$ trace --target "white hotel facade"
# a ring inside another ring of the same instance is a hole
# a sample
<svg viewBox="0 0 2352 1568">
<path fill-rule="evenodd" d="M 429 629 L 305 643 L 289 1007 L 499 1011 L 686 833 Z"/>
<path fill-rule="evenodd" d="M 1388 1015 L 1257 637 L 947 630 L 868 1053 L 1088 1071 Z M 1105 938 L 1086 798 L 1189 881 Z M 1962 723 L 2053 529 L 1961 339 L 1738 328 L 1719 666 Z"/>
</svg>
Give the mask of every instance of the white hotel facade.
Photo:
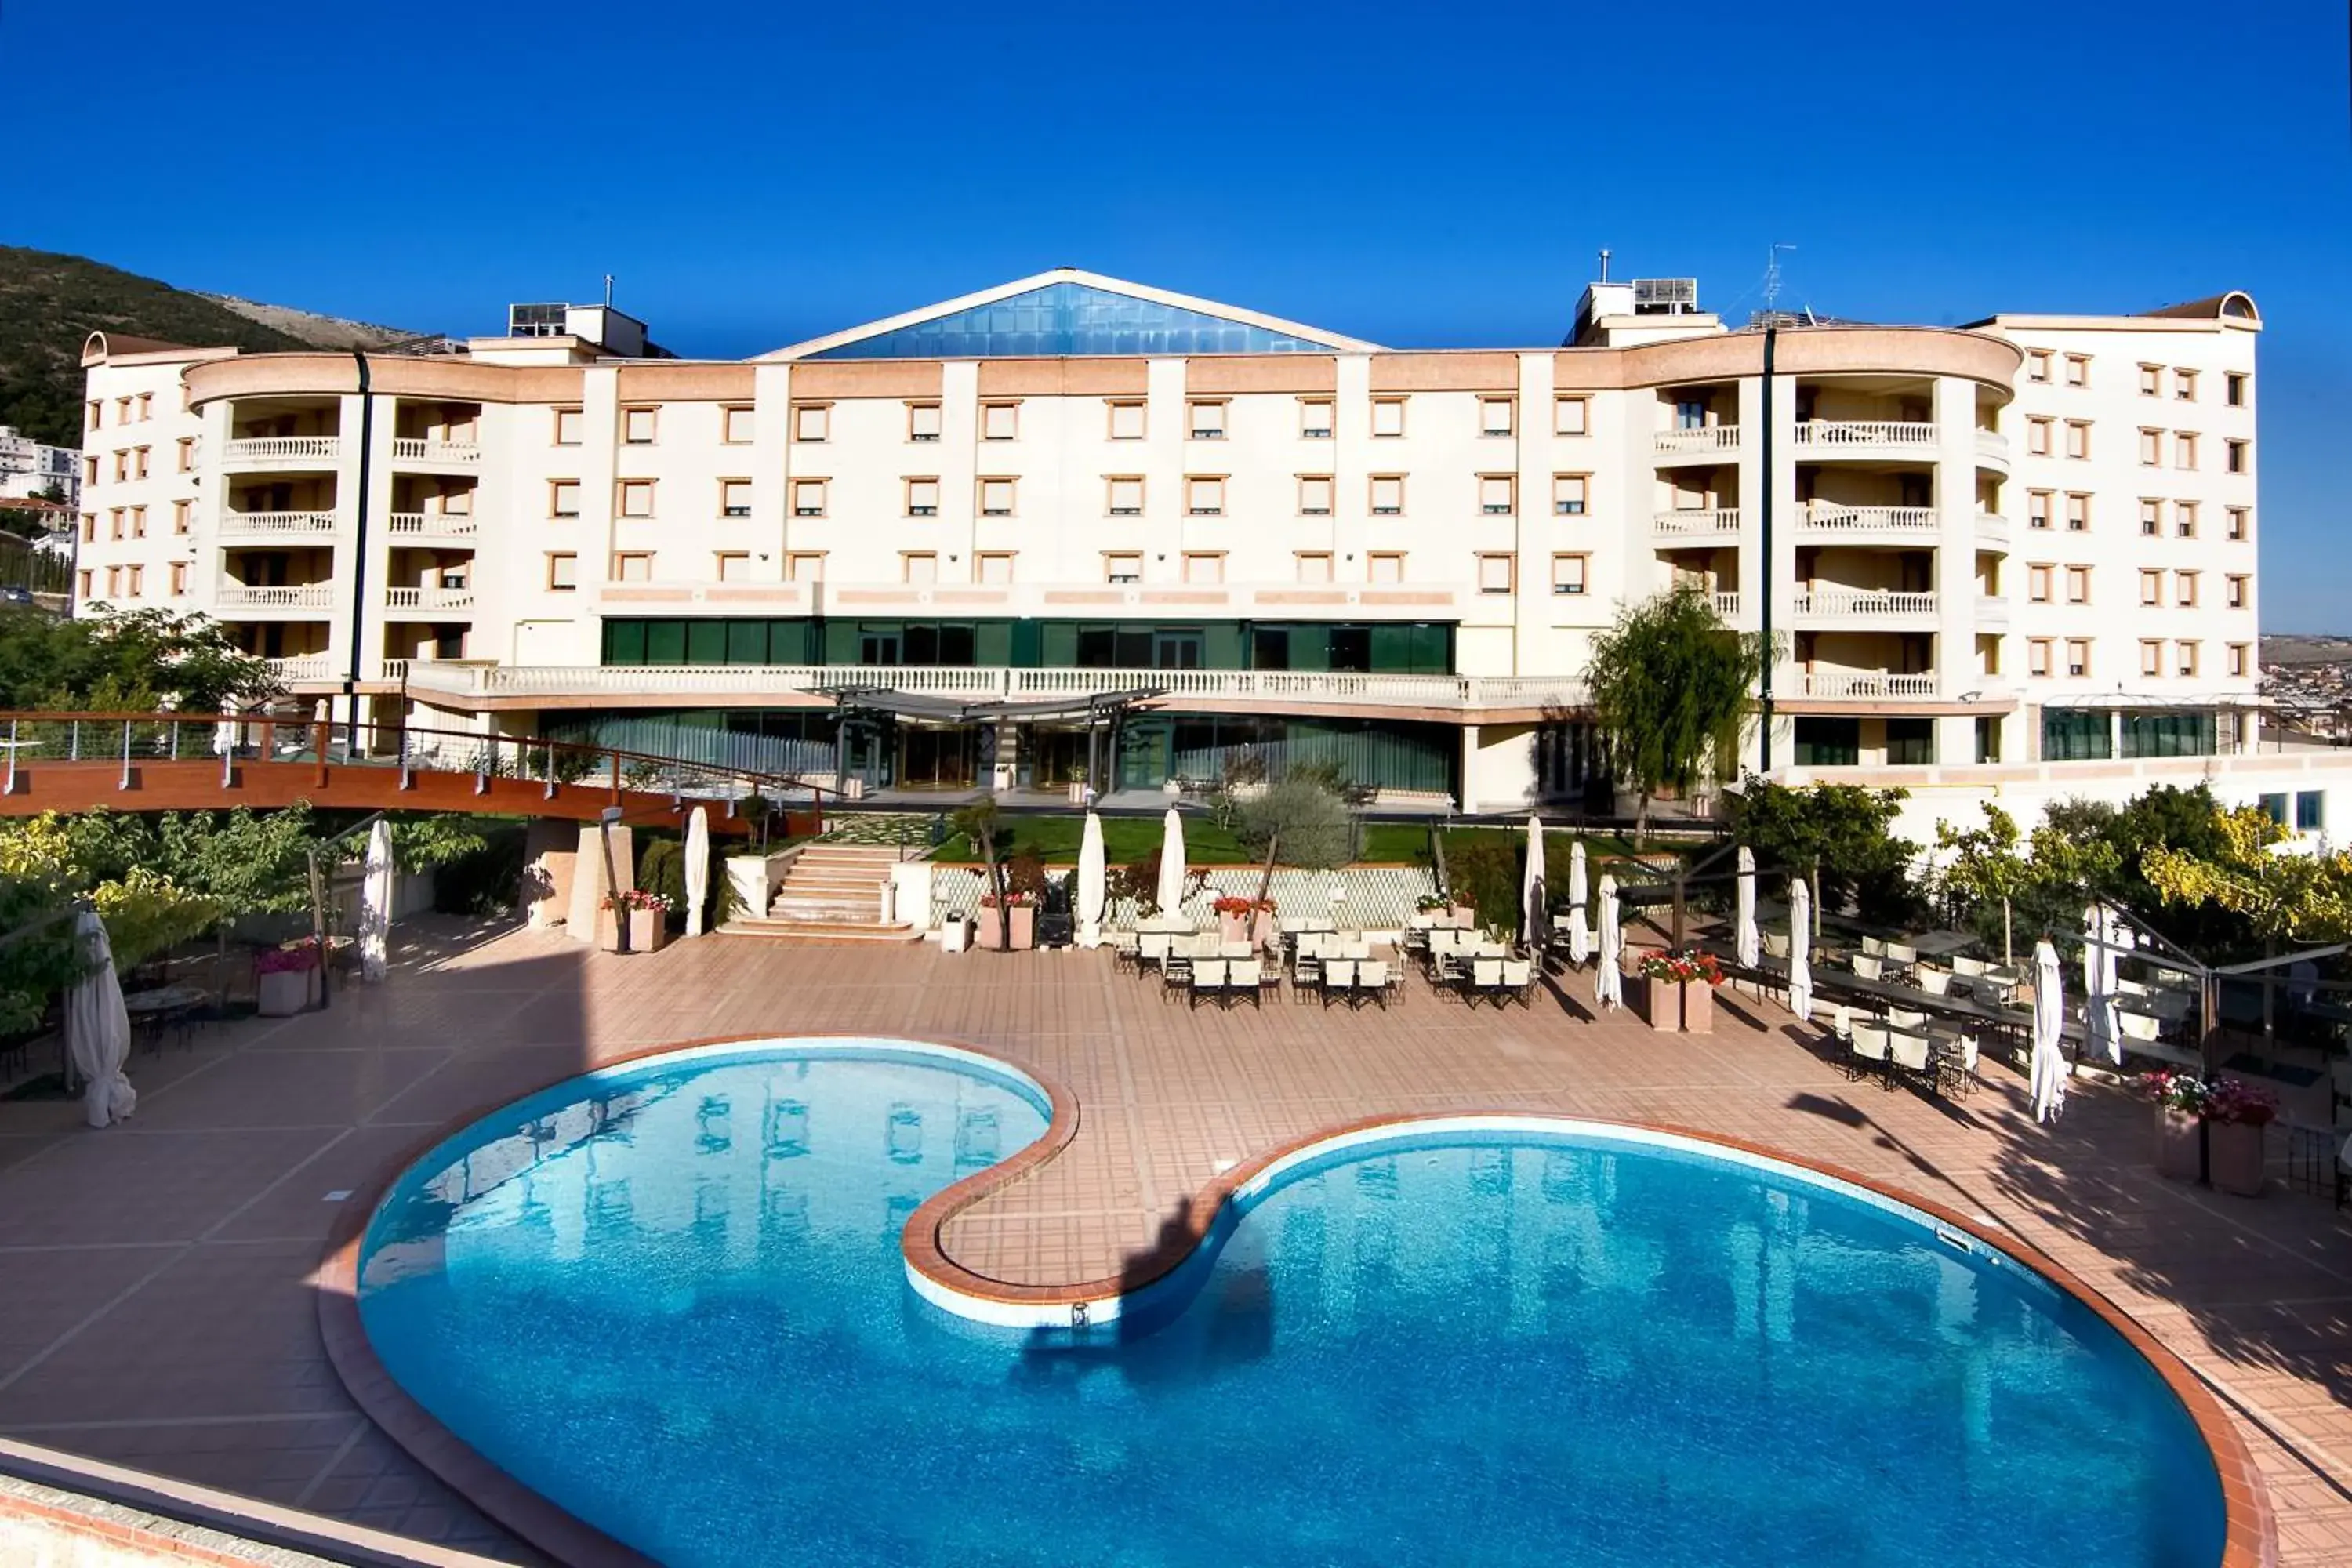
<svg viewBox="0 0 2352 1568">
<path fill-rule="evenodd" d="M 1595 283 L 1560 348 L 1397 352 L 1292 321 L 1071 269 L 1040 275 L 738 363 L 669 359 L 610 308 L 527 308 L 515 333 L 417 353 L 245 353 L 98 335 L 89 340 L 78 603 L 204 611 L 310 696 L 356 690 L 377 721 L 551 735 L 721 757 L 877 791 L 1060 786 L 1088 770 L 1105 792 L 1213 775 L 1232 757 L 1333 758 L 1391 801 L 1501 809 L 1588 799 L 1596 781 L 1580 679 L 1591 640 L 1624 603 L 1683 582 L 1706 589 L 1729 624 L 1782 634 L 1769 742 L 1772 776 L 1909 786 L 1914 832 L 2000 797 L 2030 822 L 2046 799 L 2198 781 L 2324 828 L 2331 758 L 2257 749 L 2258 312 L 2242 292 L 2133 316 L 2000 315 L 1961 330 L 1790 323 L 1767 338 L 1698 311 L 1694 289 Z"/>
</svg>

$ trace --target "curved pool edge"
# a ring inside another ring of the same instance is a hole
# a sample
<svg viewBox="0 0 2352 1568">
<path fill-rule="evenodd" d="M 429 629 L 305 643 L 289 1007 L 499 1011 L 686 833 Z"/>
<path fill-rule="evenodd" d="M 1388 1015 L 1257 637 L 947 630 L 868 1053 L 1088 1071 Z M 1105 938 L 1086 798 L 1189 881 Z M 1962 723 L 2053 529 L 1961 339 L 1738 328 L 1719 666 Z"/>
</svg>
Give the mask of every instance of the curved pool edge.
<svg viewBox="0 0 2352 1568">
<path fill-rule="evenodd" d="M 1599 1131 L 1736 1154 L 1902 1206 L 1956 1230 L 2083 1302 L 2154 1369 L 2186 1410 L 2209 1451 L 2223 1497 L 2224 1550 L 2217 1568 L 2276 1568 L 2276 1540 L 2265 1486 L 2241 1433 L 2212 1392 L 2184 1362 L 2095 1288 L 2021 1238 L 1994 1231 L 1943 1203 L 1848 1168 L 1737 1137 L 1665 1123 L 1648 1123 L 1520 1108 L 1377 1115 L 1308 1132 L 1220 1173 L 1186 1202 L 1182 1227 L 1120 1276 L 1060 1287 L 996 1281 L 953 1262 L 939 1244 L 948 1221 L 1061 1153 L 1079 1131 L 1080 1102 L 1057 1079 L 1000 1051 L 967 1042 L 835 1031 L 719 1037 L 640 1047 L 530 1089 L 480 1101 L 403 1149 L 342 1207 L 313 1278 L 320 1332 L 331 1366 L 362 1415 L 450 1489 L 498 1523 L 570 1568 L 658 1568 L 653 1560 L 577 1518 L 481 1455 L 405 1393 L 375 1354 L 360 1314 L 356 1288 L 361 1247 L 378 1210 L 403 1175 L 441 1145 L 497 1111 L 556 1086 L 661 1058 L 763 1046 L 872 1040 L 976 1060 L 1034 1084 L 1051 1106 L 1045 1131 L 1004 1159 L 938 1192 L 909 1215 L 900 1238 L 908 1282 L 923 1300 L 953 1315 L 985 1323 L 1068 1327 L 1077 1305 L 1096 1321 L 1117 1315 L 1120 1302 L 1148 1297 L 1194 1256 L 1237 1196 L 1244 1203 L 1271 1187 L 1286 1170 L 1341 1148 L 1449 1129 Z"/>
</svg>

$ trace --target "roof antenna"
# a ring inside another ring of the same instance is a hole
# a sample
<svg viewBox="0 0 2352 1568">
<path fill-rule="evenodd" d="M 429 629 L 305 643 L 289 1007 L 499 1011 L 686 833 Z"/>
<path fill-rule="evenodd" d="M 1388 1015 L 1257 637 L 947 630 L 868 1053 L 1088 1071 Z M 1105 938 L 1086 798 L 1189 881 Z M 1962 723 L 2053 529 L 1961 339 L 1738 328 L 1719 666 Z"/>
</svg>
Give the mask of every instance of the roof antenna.
<svg viewBox="0 0 2352 1568">
<path fill-rule="evenodd" d="M 608 310 L 612 309 L 614 276 L 608 273 L 604 275 L 604 307 Z"/>
<path fill-rule="evenodd" d="M 1599 251 L 1600 269 L 1599 282 L 1608 283 L 1609 265 L 1612 255 L 1611 249 L 1603 247 Z"/>
<path fill-rule="evenodd" d="M 1781 270 L 1779 255 L 1783 251 L 1792 251 L 1798 247 L 1792 244 L 1776 242 L 1769 246 L 1768 252 L 1768 266 L 1763 283 L 1764 310 L 1769 314 L 1774 311 L 1781 283 Z"/>
</svg>

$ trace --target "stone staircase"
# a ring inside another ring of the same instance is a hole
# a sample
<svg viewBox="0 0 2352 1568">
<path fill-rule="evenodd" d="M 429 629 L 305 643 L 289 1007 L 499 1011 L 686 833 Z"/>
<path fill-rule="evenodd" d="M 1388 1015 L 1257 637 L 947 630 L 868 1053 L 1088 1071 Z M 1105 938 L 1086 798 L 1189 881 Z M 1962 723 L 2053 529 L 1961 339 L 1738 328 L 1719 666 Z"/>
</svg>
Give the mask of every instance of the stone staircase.
<svg viewBox="0 0 2352 1568">
<path fill-rule="evenodd" d="M 764 918 L 738 918 L 724 928 L 730 932 L 811 940 L 903 942 L 919 940 L 922 929 L 910 921 L 884 924 L 879 918 L 883 889 L 901 855 L 898 847 L 819 841 L 802 847 L 790 865 Z"/>
</svg>

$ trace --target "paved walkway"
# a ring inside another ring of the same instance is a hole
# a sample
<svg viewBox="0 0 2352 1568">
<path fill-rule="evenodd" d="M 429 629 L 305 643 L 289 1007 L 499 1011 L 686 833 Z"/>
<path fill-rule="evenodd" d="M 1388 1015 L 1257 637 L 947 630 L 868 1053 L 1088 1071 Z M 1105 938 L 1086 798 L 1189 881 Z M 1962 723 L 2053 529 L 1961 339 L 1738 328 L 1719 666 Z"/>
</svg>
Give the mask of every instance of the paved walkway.
<svg viewBox="0 0 2352 1568">
<path fill-rule="evenodd" d="M 2284 1564 L 2352 1562 L 2352 1226 L 2300 1193 L 2237 1201 L 2154 1177 L 2147 1107 L 2112 1089 L 2082 1088 L 2054 1131 L 2032 1125 L 2014 1074 L 1990 1068 L 1991 1089 L 1959 1107 L 1845 1081 L 1775 1006 L 1726 994 L 1713 1037 L 1654 1037 L 1621 1013 L 1595 1022 L 1580 979 L 1520 1010 L 1466 1009 L 1414 985 L 1402 1008 L 1342 1016 L 1271 1000 L 1263 1012 L 1187 1012 L 1100 953 L 942 955 L 931 947 L 793 947 L 719 936 L 634 958 L 588 954 L 558 936 L 512 931 L 470 946 L 445 927 L 381 990 L 339 995 L 331 1013 L 232 1026 L 134 1063 L 141 1113 L 128 1128 L 92 1133 L 60 1102 L 0 1105 L 0 1433 L 520 1561 L 530 1555 L 426 1476 L 356 1414 L 319 1351 L 308 1277 L 344 1194 L 448 1119 L 628 1050 L 690 1037 L 803 1030 L 905 1035 L 991 1046 L 1060 1077 L 1085 1107 L 1078 1138 L 1042 1173 L 959 1215 L 945 1240 L 958 1262 L 1007 1281 L 1054 1283 L 1111 1274 L 1222 1164 L 1294 1136 L 1374 1112 L 1519 1107 L 1694 1125 L 1840 1163 L 2008 1226 L 2115 1300 L 2209 1379 L 2241 1420 L 2278 1512 Z"/>
</svg>

